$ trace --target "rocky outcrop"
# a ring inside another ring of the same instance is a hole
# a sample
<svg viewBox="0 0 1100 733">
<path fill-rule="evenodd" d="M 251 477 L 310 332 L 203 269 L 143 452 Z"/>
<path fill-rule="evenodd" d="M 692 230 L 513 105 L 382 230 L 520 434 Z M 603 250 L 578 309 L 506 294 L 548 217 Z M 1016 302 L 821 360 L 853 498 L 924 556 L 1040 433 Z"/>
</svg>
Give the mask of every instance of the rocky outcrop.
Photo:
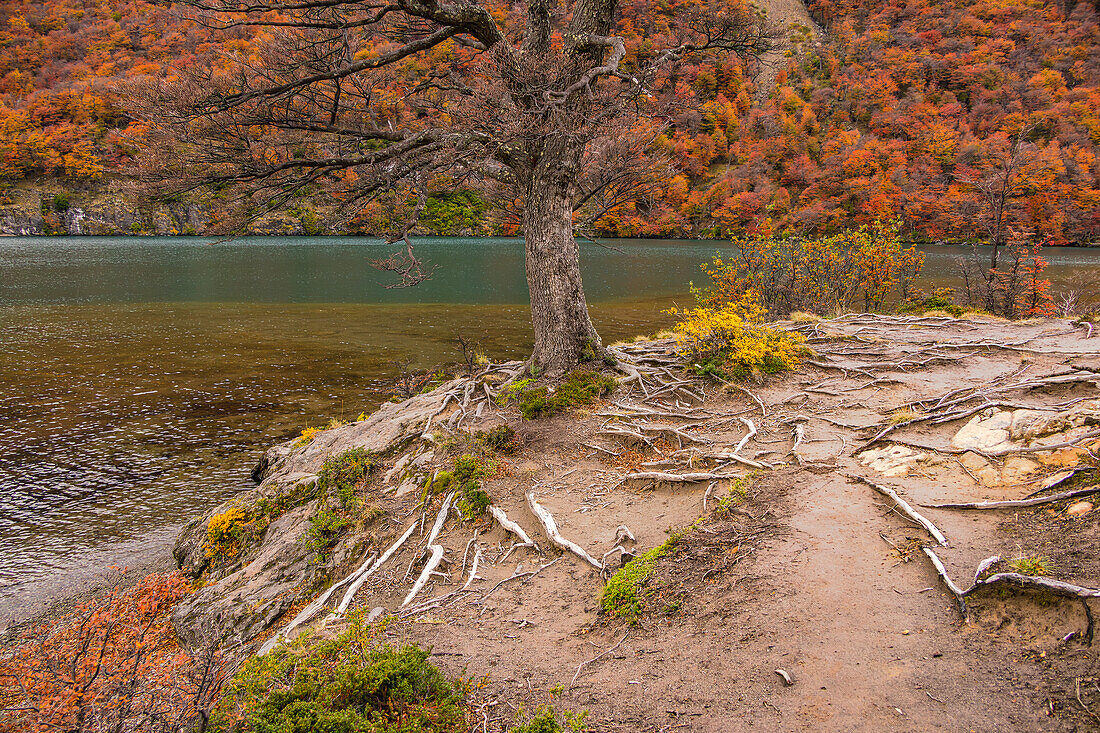
<svg viewBox="0 0 1100 733">
<path fill-rule="evenodd" d="M 187 525 L 177 539 L 173 552 L 179 568 L 192 577 L 205 579 L 208 583 L 173 610 L 173 623 L 182 642 L 194 647 L 213 640 L 246 644 L 330 576 L 332 569 L 359 539 L 351 538 L 322 561 L 305 543 L 306 531 L 322 500 L 315 495 L 316 475 L 326 458 L 357 447 L 382 455 L 421 435 L 428 421 L 439 412 L 454 383 L 446 383 L 434 391 L 397 403 L 386 403 L 367 419 L 320 432 L 308 445 L 296 448 L 292 442 L 270 448 L 252 474 L 263 482 L 258 487 L 227 501 Z M 213 567 L 208 549 L 210 519 L 239 508 L 247 518 L 267 519 L 258 513 L 272 505 L 279 511 L 230 563 Z"/>
<path fill-rule="evenodd" d="M 1100 424 L 1100 400 L 1089 400 L 1074 405 L 1065 410 L 1056 412 L 1027 409 L 1008 410 L 993 408 L 983 411 L 970 420 L 952 439 L 952 447 L 984 453 L 999 453 L 1072 441 Z"/>
</svg>

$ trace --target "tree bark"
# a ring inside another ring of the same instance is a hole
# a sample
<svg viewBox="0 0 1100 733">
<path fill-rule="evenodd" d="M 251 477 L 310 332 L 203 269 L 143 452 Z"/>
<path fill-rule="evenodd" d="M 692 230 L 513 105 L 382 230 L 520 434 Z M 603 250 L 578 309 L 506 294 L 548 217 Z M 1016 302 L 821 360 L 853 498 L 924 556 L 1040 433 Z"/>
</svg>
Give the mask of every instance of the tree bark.
<svg viewBox="0 0 1100 733">
<path fill-rule="evenodd" d="M 526 271 L 530 297 L 535 342 L 529 368 L 539 374 L 559 375 L 573 368 L 586 358 L 603 354 L 603 346 L 590 318 L 581 279 L 578 245 L 573 235 L 573 189 L 581 153 L 561 135 L 544 141 L 542 153 L 529 175 L 523 220 L 526 256 Z"/>
</svg>

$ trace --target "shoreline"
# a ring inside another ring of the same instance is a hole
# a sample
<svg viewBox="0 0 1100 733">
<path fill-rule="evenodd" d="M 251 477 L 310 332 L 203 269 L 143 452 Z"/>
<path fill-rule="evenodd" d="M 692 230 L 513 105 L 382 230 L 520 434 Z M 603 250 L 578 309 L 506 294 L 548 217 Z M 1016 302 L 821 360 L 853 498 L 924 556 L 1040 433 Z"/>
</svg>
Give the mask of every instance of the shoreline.
<svg viewBox="0 0 1100 733">
<path fill-rule="evenodd" d="M 1070 515 L 1069 500 L 1054 498 L 1033 510 L 971 513 L 952 510 L 944 501 L 1001 501 L 1082 486 L 1100 477 L 1086 450 L 1100 450 L 1100 336 L 1091 338 L 1067 319 L 996 320 L 980 316 L 956 318 L 931 314 L 918 316 L 855 315 L 781 322 L 817 352 L 799 368 L 725 390 L 722 384 L 676 373 L 671 339 L 627 341 L 610 347 L 629 372 L 606 398 L 559 415 L 521 420 L 514 399 L 504 406 L 492 396 L 520 362 L 492 365 L 355 421 L 268 449 L 258 485 L 193 519 L 180 533 L 174 553 L 200 588 L 172 612 L 177 633 L 189 647 L 209 623 L 253 654 L 307 630 L 326 639 L 347 626 L 328 606 L 386 615 L 384 641 L 428 648 L 445 674 L 485 676 L 476 698 L 488 732 L 508 731 L 517 709 L 547 704 L 590 712 L 595 730 L 654 732 L 670 726 L 737 733 L 776 723 L 835 731 L 896 730 L 896 709 L 930 727 L 1074 730 L 1089 720 L 1074 699 L 1100 703 L 1071 682 L 1092 669 L 1081 604 L 1001 586 L 957 604 L 948 576 L 967 587 L 976 566 L 1010 574 L 1019 559 L 1049 559 L 1049 578 L 1090 589 L 1100 586 L 1100 510 Z M 462 486 L 436 481 L 469 458 L 482 462 L 478 482 L 494 510 L 480 517 L 450 510 Z M 355 485 L 319 485 L 330 460 L 364 469 Z M 241 523 L 211 560 L 206 520 Z M 315 518 L 333 510 L 348 521 L 331 535 L 317 535 Z M 38 621 L 61 616 L 87 593 L 52 604 Z M 504 425 L 515 431 L 509 445 L 489 440 Z M 997 426 L 1021 424 L 1034 445 Z M 161 547 L 141 569 L 163 569 Z M 321 537 L 323 554 L 305 546 L 304 537 Z M 898 515 L 921 511 L 925 528 Z M 380 573 L 362 572 L 378 554 Z"/>
</svg>

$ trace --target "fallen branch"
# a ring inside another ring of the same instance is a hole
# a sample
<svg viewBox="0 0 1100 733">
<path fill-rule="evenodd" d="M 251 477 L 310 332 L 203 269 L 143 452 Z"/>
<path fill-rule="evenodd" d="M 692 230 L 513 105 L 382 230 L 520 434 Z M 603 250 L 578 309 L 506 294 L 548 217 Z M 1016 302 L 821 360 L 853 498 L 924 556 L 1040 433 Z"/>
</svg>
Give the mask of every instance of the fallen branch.
<svg viewBox="0 0 1100 733">
<path fill-rule="evenodd" d="M 627 473 L 620 481 L 620 485 L 629 480 L 665 481 L 671 483 L 691 483 L 714 480 L 733 479 L 740 478 L 736 475 L 707 472 L 677 474 L 652 471 Z"/>
<path fill-rule="evenodd" d="M 412 607 L 405 610 L 401 615 L 402 618 L 417 614 L 438 607 L 448 600 L 460 594 L 470 592 L 469 587 L 473 581 L 481 578 L 477 574 L 478 567 L 482 556 L 482 551 L 480 547 L 476 549 L 471 568 L 470 574 L 466 581 L 461 588 L 455 590 L 438 597 L 424 601 Z"/>
<path fill-rule="evenodd" d="M 444 553 L 444 548 L 440 545 L 430 545 L 428 548 L 431 554 L 422 571 L 409 593 L 400 605 L 398 609 L 403 609 L 409 605 L 416 596 L 423 588 L 442 561 Z"/>
<path fill-rule="evenodd" d="M 933 523 L 915 510 L 891 488 L 877 484 L 861 476 L 855 475 L 848 475 L 848 477 L 866 484 L 878 492 L 893 500 L 902 513 L 915 521 L 927 530 L 932 537 L 942 546 L 947 546 L 947 539 Z"/>
<path fill-rule="evenodd" d="M 556 523 L 551 513 L 536 500 L 534 492 L 532 491 L 527 493 L 528 504 L 533 514 L 538 518 L 551 542 L 564 551 L 570 552 L 591 565 L 598 570 L 603 571 L 604 567 L 600 561 L 588 554 L 585 550 L 575 543 L 563 537 L 558 530 Z"/>
<path fill-rule="evenodd" d="M 1100 484 L 1092 487 L 1063 492 L 1056 494 L 1018 500 L 991 501 L 960 503 L 922 504 L 921 507 L 932 508 L 977 510 L 1028 507 L 1094 494 L 1100 492 Z"/>
<path fill-rule="evenodd" d="M 1100 590 L 1092 589 L 1040 576 L 1031 576 L 1018 573 L 1008 572 L 995 574 L 977 583 L 962 594 L 969 595 L 982 586 L 988 586 L 1002 583 L 1019 587 L 1045 590 L 1054 594 L 1066 597 L 1082 599 L 1091 598 L 1100 598 Z"/>
</svg>

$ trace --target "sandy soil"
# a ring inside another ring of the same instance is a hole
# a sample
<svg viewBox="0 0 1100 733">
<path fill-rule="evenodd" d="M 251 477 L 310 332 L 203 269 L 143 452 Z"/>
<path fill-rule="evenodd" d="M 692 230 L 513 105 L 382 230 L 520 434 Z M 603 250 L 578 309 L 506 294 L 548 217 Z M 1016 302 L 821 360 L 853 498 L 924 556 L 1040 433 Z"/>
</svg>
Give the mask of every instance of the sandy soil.
<svg viewBox="0 0 1100 733">
<path fill-rule="evenodd" d="M 482 731 L 506 731 L 520 710 L 551 702 L 559 710 L 587 711 L 593 729 L 612 731 L 1079 731 L 1100 729 L 1099 650 L 1083 638 L 1086 622 L 1082 603 L 1027 591 L 990 589 L 970 598 L 971 619 L 966 623 L 919 546 L 932 544 L 929 536 L 855 475 L 895 488 L 944 532 L 949 545 L 936 549 L 953 578 L 966 587 L 983 557 L 1044 556 L 1054 578 L 1100 588 L 1100 510 L 1075 519 L 1064 514 L 1067 501 L 1021 510 L 969 511 L 919 508 L 933 502 L 1021 498 L 1061 466 L 1046 467 L 993 487 L 977 482 L 950 441 L 967 419 L 903 426 L 874 447 L 911 444 L 933 448 L 904 475 L 885 476 L 868 466 L 860 450 L 899 407 L 965 387 L 1007 383 L 1013 374 L 1037 377 L 1100 367 L 1100 338 L 1086 339 L 1066 321 L 1011 324 L 991 320 L 854 318 L 800 326 L 819 355 L 800 371 L 749 388 L 766 405 L 766 415 L 749 395 L 707 384 L 703 404 L 669 400 L 665 406 L 696 418 L 651 420 L 694 436 L 703 451 L 732 450 L 746 433 L 745 417 L 759 429 L 740 454 L 773 467 L 755 472 L 733 512 L 714 512 L 733 482 L 718 481 L 705 513 L 702 502 L 709 483 L 620 482 L 628 470 L 678 448 L 667 440 L 627 446 L 598 431 L 627 405 L 642 405 L 641 392 L 619 393 L 590 412 L 524 423 L 510 410 L 493 411 L 476 428 L 507 422 L 517 427 L 527 443 L 504 475 L 485 484 L 494 501 L 541 543 L 544 554 L 522 548 L 503 558 L 512 541 L 496 524 L 449 521 L 441 537 L 451 565 L 421 596 L 429 600 L 465 583 L 459 560 L 474 534 L 485 558 L 470 589 L 432 610 L 408 616 L 389 629 L 393 638 L 428 645 L 446 671 L 489 679 L 476 704 Z M 536 570 L 561 555 L 547 543 L 523 496 L 533 487 L 563 533 L 597 557 L 611 549 L 619 524 L 631 528 L 639 552 L 663 543 L 670 531 L 693 525 L 647 580 L 644 612 L 634 623 L 599 613 L 600 573 L 570 554 L 538 572 L 489 589 L 514 573 Z M 359 596 L 359 606 L 396 608 L 409 589 L 422 548 L 411 543 Z M 1100 396 L 1096 382 L 1011 391 L 1003 398 L 1035 407 Z M 1095 463 L 1078 451 L 1075 487 L 1097 483 Z M 797 456 L 791 452 L 799 424 L 805 432 Z"/>
</svg>

